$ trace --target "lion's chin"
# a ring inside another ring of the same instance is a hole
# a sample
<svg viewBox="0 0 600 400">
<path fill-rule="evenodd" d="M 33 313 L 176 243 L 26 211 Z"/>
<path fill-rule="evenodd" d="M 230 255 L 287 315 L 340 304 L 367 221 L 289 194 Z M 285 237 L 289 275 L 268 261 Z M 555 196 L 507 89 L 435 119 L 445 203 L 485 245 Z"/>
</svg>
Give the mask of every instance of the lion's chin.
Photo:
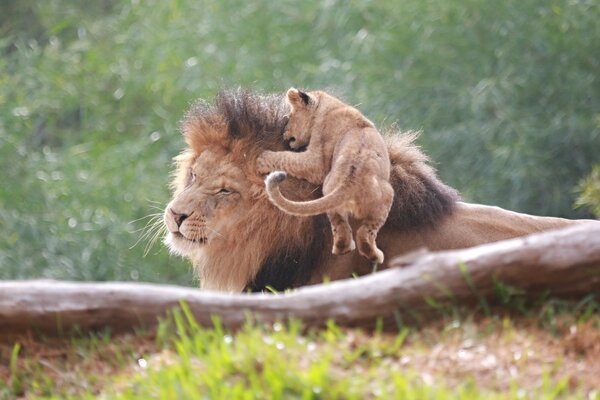
<svg viewBox="0 0 600 400">
<path fill-rule="evenodd" d="M 164 242 L 169 249 L 171 253 L 180 256 L 189 257 L 203 248 L 207 241 L 207 239 L 202 239 L 192 240 L 185 238 L 182 234 L 178 233 L 169 232 L 165 238 Z"/>
</svg>

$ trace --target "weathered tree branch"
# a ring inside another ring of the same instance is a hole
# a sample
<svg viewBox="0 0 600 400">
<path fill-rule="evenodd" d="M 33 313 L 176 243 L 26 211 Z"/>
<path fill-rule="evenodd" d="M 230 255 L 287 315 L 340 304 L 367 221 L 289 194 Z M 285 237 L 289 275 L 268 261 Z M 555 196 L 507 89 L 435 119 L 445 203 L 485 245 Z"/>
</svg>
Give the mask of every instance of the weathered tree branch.
<svg viewBox="0 0 600 400">
<path fill-rule="evenodd" d="M 401 316 L 415 312 L 425 315 L 432 309 L 427 301 L 465 303 L 493 295 L 495 280 L 524 290 L 526 295 L 534 296 L 547 291 L 556 296 L 580 296 L 600 291 L 600 224 L 589 224 L 461 250 L 416 254 L 395 260 L 393 268 L 364 277 L 302 288 L 285 294 L 226 294 L 172 286 L 125 283 L 86 283 L 43 281 L 0 281 L 0 335 L 34 330 L 46 334 L 67 333 L 77 329 L 84 331 L 108 327 L 115 331 L 129 330 L 138 327 L 154 327 L 158 317 L 166 315 L 167 311 L 185 301 L 201 325 L 212 326 L 211 316 L 218 315 L 225 327 L 239 327 L 250 314 L 266 323 L 287 318 L 297 318 L 309 325 L 322 325 L 330 318 L 342 325 L 357 325 L 373 321 L 377 317 Z"/>
</svg>

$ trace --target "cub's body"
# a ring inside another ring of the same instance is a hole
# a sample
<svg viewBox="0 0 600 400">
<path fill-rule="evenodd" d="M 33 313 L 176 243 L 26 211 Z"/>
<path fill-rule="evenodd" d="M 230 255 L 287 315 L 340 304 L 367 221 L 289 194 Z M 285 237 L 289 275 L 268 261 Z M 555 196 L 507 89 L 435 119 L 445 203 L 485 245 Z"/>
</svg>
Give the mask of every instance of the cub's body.
<svg viewBox="0 0 600 400">
<path fill-rule="evenodd" d="M 304 179 L 314 184 L 322 184 L 323 197 L 315 200 L 303 202 L 290 201 L 281 195 L 278 185 L 286 176 L 281 172 L 275 172 L 267 177 L 267 192 L 272 202 L 287 214 L 307 216 L 326 213 L 330 221 L 334 238 L 333 254 L 343 254 L 353 250 L 356 246 L 349 221 L 350 217 L 360 222 L 356 235 L 359 253 L 374 262 L 383 263 L 384 256 L 374 243 L 378 232 L 385 222 L 393 201 L 394 191 L 389 182 L 390 174 L 390 162 L 386 144 L 374 125 L 356 109 L 328 94 L 320 91 L 305 93 L 291 88 L 287 95 L 291 111 L 284 136 L 293 149 L 307 148 L 302 152 L 264 152 L 258 161 L 259 171 L 265 172 L 282 170 L 295 177 Z"/>
</svg>

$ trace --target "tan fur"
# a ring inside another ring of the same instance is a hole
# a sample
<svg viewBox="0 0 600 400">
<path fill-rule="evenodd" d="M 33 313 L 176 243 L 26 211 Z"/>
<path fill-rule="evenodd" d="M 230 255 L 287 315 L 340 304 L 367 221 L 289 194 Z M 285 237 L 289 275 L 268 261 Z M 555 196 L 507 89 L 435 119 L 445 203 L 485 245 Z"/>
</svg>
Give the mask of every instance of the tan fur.
<svg viewBox="0 0 600 400">
<path fill-rule="evenodd" d="M 279 151 L 287 149 L 282 137 L 288 109 L 281 96 L 263 96 L 242 91 L 230 91 L 218 96 L 214 105 L 199 103 L 192 108 L 181 126 L 188 147 L 176 160 L 176 172 L 173 184 L 174 198 L 165 209 L 165 222 L 169 230 L 166 241 L 173 252 L 183 255 L 192 261 L 199 277 L 201 288 L 237 292 L 248 289 L 263 290 L 268 286 L 280 290 L 305 284 L 322 282 L 323 278 L 340 279 L 370 273 L 372 264 L 354 252 L 339 256 L 331 256 L 332 235 L 325 219 L 321 216 L 307 218 L 288 215 L 271 204 L 264 190 L 263 177 L 257 170 L 256 159 L 264 150 Z M 554 218 L 536 217 L 491 207 L 458 202 L 454 191 L 440 182 L 427 162 L 427 158 L 414 143 L 415 134 L 394 134 L 387 139 L 391 168 L 391 181 L 395 191 L 394 202 L 387 221 L 378 236 L 378 242 L 387 257 L 381 268 L 387 268 L 391 259 L 421 247 L 437 250 L 462 248 L 583 222 Z M 282 183 L 281 189 L 286 196 L 297 200 L 320 197 L 318 187 L 305 181 L 291 178 Z M 173 212 L 190 214 L 178 228 Z M 215 192 L 221 188 L 229 188 L 230 194 Z"/>
<path fill-rule="evenodd" d="M 393 201 L 394 191 L 389 182 L 390 172 L 390 161 L 384 140 L 373 124 L 356 109 L 323 91 L 303 92 L 291 87 L 286 94 L 291 110 L 284 137 L 293 149 L 308 146 L 305 152 L 279 152 L 265 151 L 258 159 L 259 172 L 265 172 L 282 170 L 294 176 L 322 186 L 323 197 L 316 200 L 301 202 L 290 201 L 281 195 L 278 186 L 285 178 L 285 174 L 273 173 L 266 179 L 266 189 L 271 201 L 286 213 L 301 216 L 311 216 L 327 212 L 333 235 L 333 254 L 344 254 L 356 249 L 349 218 L 361 220 L 356 235 L 359 253 L 374 263 L 382 264 L 384 257 L 383 252 L 377 247 L 375 242 L 378 230 L 384 225 Z"/>
</svg>

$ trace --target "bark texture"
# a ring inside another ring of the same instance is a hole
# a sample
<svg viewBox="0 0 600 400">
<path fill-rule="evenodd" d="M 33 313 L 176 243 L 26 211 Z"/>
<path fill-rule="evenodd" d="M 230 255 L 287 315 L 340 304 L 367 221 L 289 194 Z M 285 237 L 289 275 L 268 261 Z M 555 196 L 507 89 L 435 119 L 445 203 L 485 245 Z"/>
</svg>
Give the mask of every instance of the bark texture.
<svg viewBox="0 0 600 400">
<path fill-rule="evenodd" d="M 306 287 L 284 294 L 227 294 L 173 286 L 129 283 L 85 283 L 50 281 L 0 281 L 0 335 L 32 331 L 49 335 L 109 328 L 114 332 L 130 330 L 138 327 L 153 328 L 159 319 L 182 301 L 186 302 L 200 324 L 211 327 L 213 315 L 218 315 L 225 327 L 238 328 L 250 316 L 265 323 L 288 318 L 300 319 L 308 326 L 318 326 L 333 318 L 340 325 L 353 326 L 371 323 L 378 317 L 404 318 L 416 314 L 427 317 L 436 311 L 430 305 L 447 303 L 460 304 L 478 302 L 483 298 L 493 298 L 499 282 L 522 289 L 525 296 L 535 296 L 548 292 L 553 296 L 574 297 L 600 292 L 600 225 L 590 224 L 459 250 L 415 253 L 394 260 L 392 268 L 360 278 Z"/>
</svg>

